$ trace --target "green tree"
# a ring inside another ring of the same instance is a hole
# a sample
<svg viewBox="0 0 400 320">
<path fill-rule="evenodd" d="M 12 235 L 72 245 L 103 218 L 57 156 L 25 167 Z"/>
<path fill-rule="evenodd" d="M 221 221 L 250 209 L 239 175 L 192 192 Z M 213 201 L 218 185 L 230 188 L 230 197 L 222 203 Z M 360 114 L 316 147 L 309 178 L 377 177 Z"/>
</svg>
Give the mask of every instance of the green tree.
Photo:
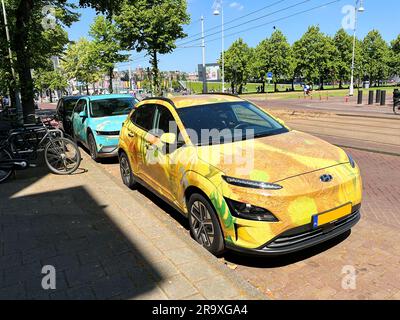
<svg viewBox="0 0 400 320">
<path fill-rule="evenodd" d="M 337 74 L 339 82 L 339 88 L 343 88 L 343 82 L 349 81 L 351 74 L 352 55 L 353 49 L 353 37 L 348 34 L 344 29 L 340 29 L 334 37 L 335 46 L 339 55 L 337 61 Z"/>
<path fill-rule="evenodd" d="M 245 42 L 241 38 L 234 42 L 231 46 L 225 53 L 225 80 L 231 83 L 232 92 L 242 93 L 244 85 L 248 82 L 250 76 L 250 72 L 251 50 Z M 218 62 L 221 64 L 221 61 Z"/>
<path fill-rule="evenodd" d="M 117 31 L 115 26 L 112 21 L 108 20 L 103 16 L 98 16 L 90 28 L 89 34 L 93 39 L 92 45 L 94 52 L 94 57 L 98 57 L 96 63 L 98 67 L 108 73 L 110 81 L 109 82 L 109 92 L 113 94 L 113 77 L 115 64 L 119 62 L 123 62 L 128 60 L 128 55 L 120 54 L 121 46 L 119 40 L 117 37 Z"/>
<path fill-rule="evenodd" d="M 87 94 L 89 94 L 89 85 L 94 83 L 100 80 L 103 74 L 103 70 L 98 64 L 98 60 L 95 55 L 96 49 L 93 44 L 85 38 L 81 38 L 78 42 L 70 44 L 67 49 L 62 59 L 61 67 L 66 72 L 68 79 L 75 79 L 75 80 L 85 84 Z"/>
<path fill-rule="evenodd" d="M 337 71 L 337 59 L 338 53 L 333 41 L 331 38 L 321 32 L 319 26 L 311 26 L 300 40 L 296 41 L 293 46 L 293 52 L 299 72 L 306 81 L 312 84 L 319 84 L 322 91 L 323 89 L 325 80 L 332 80 L 335 78 Z"/>
<path fill-rule="evenodd" d="M 289 77 L 289 63 L 291 52 L 290 46 L 285 36 L 280 30 L 276 30 L 271 36 L 268 40 L 268 48 L 266 53 L 267 57 L 267 64 L 270 68 L 267 71 L 273 72 L 274 91 L 277 92 L 277 84 L 280 79 L 285 79 Z"/>
<path fill-rule="evenodd" d="M 16 56 L 15 64 L 21 95 L 21 99 L 24 115 L 34 113 L 34 105 L 33 101 L 34 93 L 34 85 L 31 72 L 32 69 L 38 68 L 52 55 L 60 55 L 68 40 L 65 33 L 62 29 L 63 26 L 69 26 L 78 19 L 79 15 L 71 11 L 76 7 L 72 4 L 68 4 L 66 0 L 7 0 L 6 7 L 11 38 L 11 47 Z M 56 24 L 46 26 L 47 13 L 44 9 L 45 6 L 51 6 L 55 11 Z"/>
<path fill-rule="evenodd" d="M 160 93 L 160 82 L 158 60 L 158 55 L 172 52 L 176 47 L 176 40 L 186 36 L 183 30 L 183 25 L 188 24 L 190 20 L 187 10 L 187 4 L 186 0 L 137 0 L 134 2 L 125 0 L 122 6 L 120 13 L 115 16 L 115 20 L 120 31 L 120 37 L 125 48 L 130 50 L 134 49 L 139 52 L 146 51 L 150 58 L 150 63 L 152 67 L 153 88 L 156 93 Z"/>
<path fill-rule="evenodd" d="M 366 74 L 371 84 L 373 84 L 373 82 L 375 86 L 380 86 L 382 80 L 386 80 L 389 76 L 390 50 L 388 45 L 381 35 L 378 30 L 371 30 L 363 40 L 362 49 L 365 66 Z"/>
<path fill-rule="evenodd" d="M 269 69 L 269 65 L 267 63 L 267 55 L 268 41 L 269 40 L 265 39 L 258 44 L 256 48 L 253 49 L 252 60 L 251 58 L 250 65 L 251 74 L 256 81 L 260 81 L 262 83 L 261 90 L 262 93 L 265 93 L 265 83 L 266 79 L 265 79 L 267 71 L 265 71 Z"/>
<path fill-rule="evenodd" d="M 396 76 L 400 76 L 400 34 L 396 39 L 391 42 L 391 52 L 392 50 L 390 65 L 391 70 L 390 74 Z"/>
</svg>

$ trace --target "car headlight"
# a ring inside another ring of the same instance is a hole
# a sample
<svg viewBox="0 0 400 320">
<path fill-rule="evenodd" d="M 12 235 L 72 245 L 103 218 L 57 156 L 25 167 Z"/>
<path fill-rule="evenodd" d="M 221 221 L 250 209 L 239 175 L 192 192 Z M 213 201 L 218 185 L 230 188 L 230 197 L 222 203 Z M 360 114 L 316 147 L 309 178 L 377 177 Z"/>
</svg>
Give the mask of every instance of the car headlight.
<svg viewBox="0 0 400 320">
<path fill-rule="evenodd" d="M 229 208 L 232 215 L 238 218 L 258 221 L 273 222 L 277 222 L 279 221 L 271 212 L 264 208 L 259 207 L 225 198 Z"/>
<path fill-rule="evenodd" d="M 229 184 L 238 186 L 242 187 L 258 189 L 277 190 L 284 188 L 280 185 L 276 184 L 257 181 L 242 179 L 235 178 L 226 176 L 222 176 L 223 179 Z"/>
<path fill-rule="evenodd" d="M 351 155 L 347 154 L 348 158 L 349 158 L 349 162 L 353 169 L 354 168 L 356 167 L 356 164 L 354 160 Z"/>
</svg>

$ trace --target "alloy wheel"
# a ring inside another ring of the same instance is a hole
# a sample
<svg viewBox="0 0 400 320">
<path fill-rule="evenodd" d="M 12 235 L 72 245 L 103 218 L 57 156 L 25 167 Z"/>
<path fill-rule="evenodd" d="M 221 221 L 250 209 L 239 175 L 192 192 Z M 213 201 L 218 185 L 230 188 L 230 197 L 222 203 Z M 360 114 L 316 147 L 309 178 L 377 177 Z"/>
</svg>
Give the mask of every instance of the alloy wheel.
<svg viewBox="0 0 400 320">
<path fill-rule="evenodd" d="M 192 206 L 191 211 L 190 220 L 191 218 L 191 223 L 193 227 L 194 235 L 197 241 L 204 246 L 209 247 L 213 244 L 215 233 L 214 227 L 210 213 L 207 208 L 203 203 L 199 201 L 195 201 Z"/>
</svg>

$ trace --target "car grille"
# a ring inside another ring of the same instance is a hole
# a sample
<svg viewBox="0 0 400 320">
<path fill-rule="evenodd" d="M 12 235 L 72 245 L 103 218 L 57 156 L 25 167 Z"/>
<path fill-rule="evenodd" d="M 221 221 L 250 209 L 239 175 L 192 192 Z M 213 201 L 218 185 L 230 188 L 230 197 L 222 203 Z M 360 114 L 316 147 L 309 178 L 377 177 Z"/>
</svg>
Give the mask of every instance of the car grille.
<svg viewBox="0 0 400 320">
<path fill-rule="evenodd" d="M 267 251 L 272 249 L 283 249 L 289 247 L 300 245 L 305 242 L 310 241 L 316 240 L 316 238 L 321 237 L 354 222 L 356 222 L 359 217 L 361 205 L 353 207 L 352 214 L 333 223 L 321 227 L 317 229 L 312 229 L 312 224 L 304 226 L 290 230 L 282 234 L 276 238 L 262 249 Z"/>
</svg>

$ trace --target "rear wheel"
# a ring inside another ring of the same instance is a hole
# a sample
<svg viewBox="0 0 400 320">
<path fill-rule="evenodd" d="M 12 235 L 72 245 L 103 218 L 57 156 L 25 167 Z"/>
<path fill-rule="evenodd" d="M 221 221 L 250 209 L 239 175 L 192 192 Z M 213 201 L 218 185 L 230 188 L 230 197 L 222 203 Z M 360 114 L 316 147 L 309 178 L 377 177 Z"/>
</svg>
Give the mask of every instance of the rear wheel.
<svg viewBox="0 0 400 320">
<path fill-rule="evenodd" d="M 208 200 L 200 194 L 193 194 L 190 198 L 188 205 L 189 213 L 189 223 L 192 236 L 195 240 L 214 255 L 221 255 L 224 251 L 224 241 L 223 236 L 215 210 Z"/>
<path fill-rule="evenodd" d="M 123 182 L 128 188 L 133 189 L 135 188 L 137 183 L 136 182 L 132 172 L 128 157 L 127 156 L 125 152 L 122 152 L 119 157 L 120 169 L 121 175 Z"/>
<path fill-rule="evenodd" d="M 12 169 L 0 168 L 0 183 L 5 181 L 13 174 L 14 170 Z M 12 159 L 11 155 L 7 150 L 3 149 L 1 149 L 0 152 L 0 161 L 4 160 L 2 161 L 10 160 Z"/>
<path fill-rule="evenodd" d="M 74 172 L 78 169 L 81 161 L 81 155 L 78 146 L 72 141 L 68 139 L 64 138 L 56 138 L 58 139 L 53 139 L 46 145 L 45 150 L 45 161 L 50 170 L 55 174 L 64 175 L 72 174 Z"/>
</svg>

